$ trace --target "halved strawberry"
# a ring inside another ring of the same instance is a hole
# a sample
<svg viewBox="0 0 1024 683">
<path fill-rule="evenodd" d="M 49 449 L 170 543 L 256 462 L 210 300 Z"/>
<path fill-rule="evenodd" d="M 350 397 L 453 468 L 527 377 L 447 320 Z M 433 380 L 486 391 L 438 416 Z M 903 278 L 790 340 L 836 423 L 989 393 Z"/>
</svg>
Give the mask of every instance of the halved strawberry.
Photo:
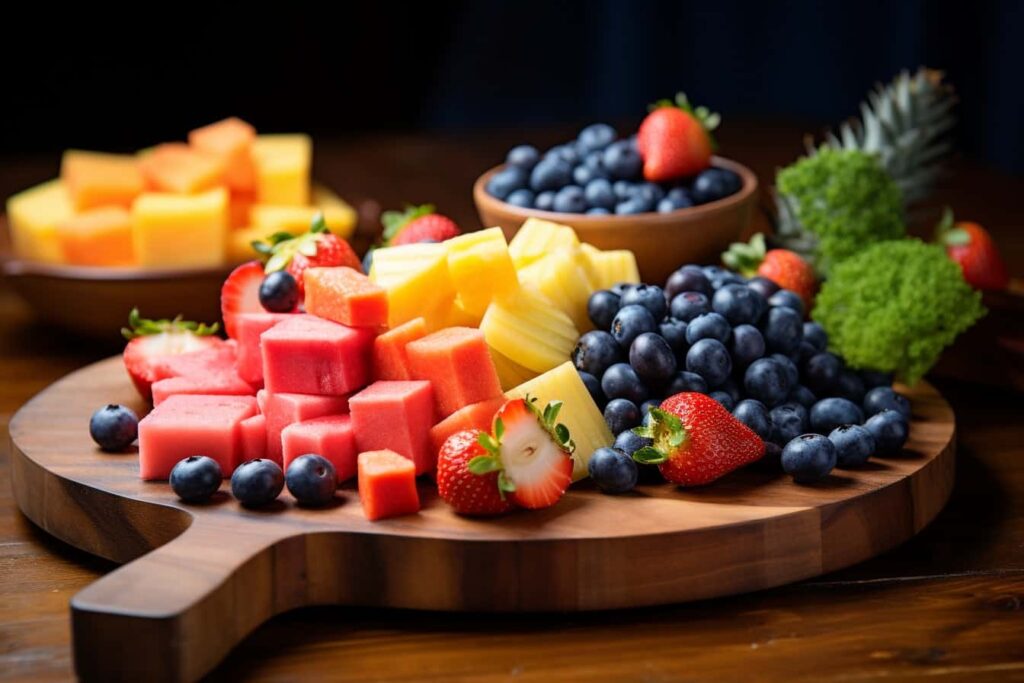
<svg viewBox="0 0 1024 683">
<path fill-rule="evenodd" d="M 460 431 L 450 436 L 444 443 L 439 452 L 436 474 L 439 495 L 460 514 L 481 516 L 501 514 L 512 509 L 514 504 L 499 487 L 499 470 L 492 470 L 478 474 L 470 469 L 469 463 L 479 457 L 491 455 L 485 445 L 493 443 L 489 436 L 483 431 L 475 429 Z"/>
<path fill-rule="evenodd" d="M 235 316 L 244 313 L 262 313 L 266 312 L 259 299 L 259 289 L 265 275 L 262 264 L 258 261 L 251 261 L 241 265 L 234 269 L 222 285 L 221 296 L 221 311 L 227 335 L 231 338 L 235 338 Z"/>
<path fill-rule="evenodd" d="M 347 241 L 329 232 L 322 213 L 317 213 L 313 218 L 310 230 L 302 235 L 294 236 L 287 233 L 277 233 L 269 237 L 267 242 L 253 242 L 253 248 L 267 259 L 264 269 L 265 273 L 269 273 L 284 269 L 294 277 L 299 289 L 300 296 L 304 294 L 304 284 L 303 273 L 307 268 L 345 266 L 362 273 L 362 262 Z"/>
<path fill-rule="evenodd" d="M 561 498 L 570 484 L 573 467 L 571 456 L 575 446 L 566 427 L 556 422 L 562 403 L 558 401 L 548 404 L 542 412 L 535 406 L 536 398 L 509 400 L 496 414 L 493 428 L 498 447 L 503 478 L 510 486 L 504 487 L 517 505 L 530 509 L 549 507 Z"/>
</svg>

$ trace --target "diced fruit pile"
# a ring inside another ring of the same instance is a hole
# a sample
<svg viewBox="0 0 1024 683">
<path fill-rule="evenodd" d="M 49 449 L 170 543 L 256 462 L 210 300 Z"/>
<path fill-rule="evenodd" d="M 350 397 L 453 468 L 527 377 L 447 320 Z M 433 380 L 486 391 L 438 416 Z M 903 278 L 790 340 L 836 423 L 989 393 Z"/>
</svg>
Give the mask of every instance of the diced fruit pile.
<svg viewBox="0 0 1024 683">
<path fill-rule="evenodd" d="M 485 190 L 497 199 L 522 208 L 561 213 L 599 215 L 628 215 L 652 212 L 666 213 L 717 200 L 738 192 L 743 183 L 733 170 L 711 166 L 713 144 L 710 133 L 719 123 L 718 116 L 701 107 L 693 109 L 684 96 L 680 94 L 675 102 L 663 101 L 655 104 L 635 135 L 623 138 L 609 125 L 597 122 L 581 130 L 576 139 L 554 147 L 542 154 L 532 145 L 520 145 L 509 151 L 504 167 L 489 179 Z"/>
<path fill-rule="evenodd" d="M 298 234 L 306 230 L 314 214 L 321 211 L 328 226 L 338 235 L 347 236 L 355 229 L 356 212 L 332 192 L 311 184 L 312 142 L 303 134 L 257 135 L 252 126 L 234 117 L 189 132 L 187 142 L 163 143 L 131 155 L 69 150 L 63 154 L 60 177 L 14 195 L 6 201 L 14 251 L 22 259 L 51 263 L 109 267 L 203 267 L 240 262 L 251 257 L 251 243 L 277 233 Z"/>
</svg>

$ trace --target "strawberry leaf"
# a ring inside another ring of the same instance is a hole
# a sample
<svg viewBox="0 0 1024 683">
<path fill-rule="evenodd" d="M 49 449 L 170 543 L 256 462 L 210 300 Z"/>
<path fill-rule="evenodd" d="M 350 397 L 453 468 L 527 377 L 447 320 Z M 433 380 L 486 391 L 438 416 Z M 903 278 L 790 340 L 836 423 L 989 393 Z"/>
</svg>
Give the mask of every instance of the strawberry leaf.
<svg viewBox="0 0 1024 683">
<path fill-rule="evenodd" d="M 481 432 L 478 436 L 477 442 L 493 457 L 498 457 L 500 446 L 500 442 L 490 435 L 485 432 Z M 502 426 L 502 432 L 504 429 Z"/>
<path fill-rule="evenodd" d="M 666 455 L 657 449 L 649 446 L 640 449 L 633 453 L 633 458 L 637 463 L 652 465 L 661 464 L 667 460 Z"/>
<path fill-rule="evenodd" d="M 416 206 L 407 203 L 403 211 L 386 211 L 381 214 L 381 221 L 383 228 L 383 239 L 386 244 L 394 239 L 403 228 L 414 220 L 421 217 L 435 213 L 435 205 L 427 204 Z"/>
<path fill-rule="evenodd" d="M 499 418 L 495 421 L 494 428 L 494 437 L 499 444 L 503 437 L 505 432 L 505 428 L 503 420 Z"/>
<path fill-rule="evenodd" d="M 476 475 L 484 475 L 492 472 L 496 472 L 502 469 L 501 463 L 499 459 L 492 456 L 476 456 L 467 463 L 467 469 L 472 473 Z"/>
<path fill-rule="evenodd" d="M 327 233 L 329 232 L 324 215 L 322 211 L 318 211 L 311 220 L 311 227 L 310 232 L 320 234 Z"/>
<path fill-rule="evenodd" d="M 212 336 L 219 330 L 219 322 L 209 325 L 192 321 L 183 320 L 181 314 L 173 319 L 159 319 L 155 320 L 142 318 L 137 307 L 129 313 L 129 323 L 127 327 L 121 329 L 122 336 L 128 340 L 140 337 L 166 333 L 188 333 L 198 336 Z"/>
<path fill-rule="evenodd" d="M 514 492 L 516 488 L 515 484 L 507 476 L 504 470 L 503 470 L 498 473 L 497 482 L 498 488 L 502 498 L 504 501 L 504 494 L 507 493 Z"/>
</svg>

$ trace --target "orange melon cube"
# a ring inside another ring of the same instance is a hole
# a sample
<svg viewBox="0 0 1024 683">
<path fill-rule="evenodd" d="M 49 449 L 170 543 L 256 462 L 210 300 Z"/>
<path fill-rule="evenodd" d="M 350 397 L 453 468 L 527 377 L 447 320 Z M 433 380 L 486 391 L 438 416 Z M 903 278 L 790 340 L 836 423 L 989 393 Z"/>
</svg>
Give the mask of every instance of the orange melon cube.
<svg viewBox="0 0 1024 683">
<path fill-rule="evenodd" d="M 374 343 L 373 356 L 374 378 L 378 380 L 399 380 L 404 381 L 412 379 L 409 369 L 406 351 L 406 345 L 410 342 L 422 338 L 427 335 L 427 328 L 424 318 L 415 318 L 377 336 Z"/>
<path fill-rule="evenodd" d="M 507 400 L 505 397 L 499 397 L 468 405 L 456 411 L 430 429 L 431 442 L 435 450 L 439 451 L 446 440 L 452 435 L 460 431 L 477 429 L 490 432 L 494 416 Z"/>
<path fill-rule="evenodd" d="M 202 192 L 223 184 L 225 169 L 222 159 L 199 152 L 183 143 L 167 143 L 159 145 L 149 152 L 139 158 L 138 165 L 147 183 L 152 189 L 163 192 L 190 194 Z"/>
<path fill-rule="evenodd" d="M 236 230 L 250 227 L 251 221 L 251 212 L 255 202 L 255 195 L 251 193 L 247 193 L 235 191 L 231 191 L 229 195 L 228 222 L 229 228 Z"/>
<path fill-rule="evenodd" d="M 500 383 L 483 333 L 475 328 L 454 327 L 440 330 L 410 343 L 406 347 L 410 372 L 413 378 L 431 381 L 433 386 L 438 415 L 443 418 L 468 405 L 500 396 L 502 392 Z"/>
<path fill-rule="evenodd" d="M 371 521 L 391 517 L 413 514 L 419 511 L 420 505 L 415 479 L 415 467 L 412 461 L 392 451 L 386 450 L 362 452 L 357 457 L 358 489 L 365 516 Z"/>
<path fill-rule="evenodd" d="M 63 155 L 61 167 L 61 176 L 71 197 L 74 208 L 78 211 L 101 206 L 116 205 L 127 208 L 131 206 L 133 200 L 145 190 L 145 182 L 135 156 L 110 154 L 77 150 L 68 150 Z"/>
<path fill-rule="evenodd" d="M 97 266 L 126 266 L 134 263 L 134 253 L 132 241 L 132 225 L 130 212 L 122 206 L 110 206 L 91 209 L 72 216 L 58 224 L 57 233 L 66 261 L 71 264 Z"/>
<path fill-rule="evenodd" d="M 385 290 L 372 282 L 363 274 L 349 267 L 319 267 L 305 270 L 303 277 L 306 311 L 310 314 L 352 327 L 380 327 L 387 325 L 387 294 Z"/>
<path fill-rule="evenodd" d="M 252 153 L 253 143 L 256 137 L 256 131 L 251 125 L 235 117 L 232 117 L 191 131 L 188 136 L 189 144 L 198 151 L 220 160 L 224 168 L 224 181 L 233 192 L 253 193 L 256 188 L 256 173 Z"/>
</svg>

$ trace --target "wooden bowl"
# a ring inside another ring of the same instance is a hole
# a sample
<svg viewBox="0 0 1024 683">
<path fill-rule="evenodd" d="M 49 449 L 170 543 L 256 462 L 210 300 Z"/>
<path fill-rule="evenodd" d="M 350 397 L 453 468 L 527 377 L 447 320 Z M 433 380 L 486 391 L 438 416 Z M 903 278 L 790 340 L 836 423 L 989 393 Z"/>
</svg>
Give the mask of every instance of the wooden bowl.
<svg viewBox="0 0 1024 683">
<path fill-rule="evenodd" d="M 741 237 L 755 214 L 758 198 L 758 180 L 754 173 L 740 163 L 714 156 L 713 165 L 736 172 L 743 182 L 739 192 L 717 201 L 668 213 L 648 213 L 631 216 L 570 214 L 520 208 L 497 199 L 487 193 L 485 189 L 488 180 L 503 167 L 492 168 L 477 179 L 473 188 L 474 200 L 484 227 L 500 226 L 509 240 L 527 218 L 536 217 L 572 226 L 582 240 L 600 249 L 630 249 L 636 254 L 642 280 L 661 285 L 674 270 L 686 263 L 718 263 L 722 251 Z"/>
</svg>

